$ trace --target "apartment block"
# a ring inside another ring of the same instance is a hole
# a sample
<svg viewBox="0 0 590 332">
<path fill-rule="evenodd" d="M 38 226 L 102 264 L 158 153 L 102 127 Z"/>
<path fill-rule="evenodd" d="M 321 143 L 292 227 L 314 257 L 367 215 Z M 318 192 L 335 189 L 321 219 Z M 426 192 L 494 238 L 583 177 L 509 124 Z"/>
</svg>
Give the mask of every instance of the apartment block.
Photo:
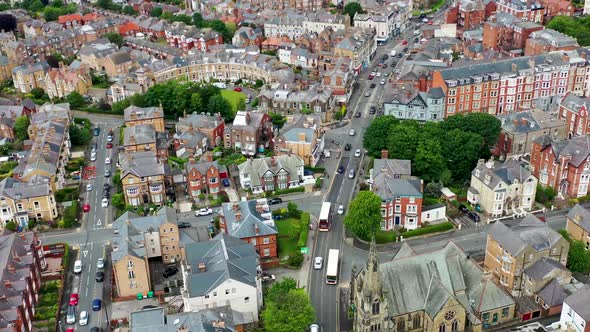
<svg viewBox="0 0 590 332">
<path fill-rule="evenodd" d="M 538 261 L 544 258 L 549 258 L 566 266 L 569 247 L 569 242 L 546 224 L 531 213 L 517 223 L 510 227 L 499 221 L 493 224 L 488 233 L 487 238 L 484 266 L 485 270 L 492 273 L 494 281 L 503 287 L 515 297 L 522 292 L 523 278 L 523 272 Z"/>
<path fill-rule="evenodd" d="M 257 153 L 262 152 L 266 149 L 271 148 L 270 144 L 273 137 L 272 122 L 269 115 L 262 112 L 242 111 L 238 111 L 231 126 L 225 127 L 224 140 L 224 144 L 226 148 L 230 148 L 240 152 L 247 156 L 255 156 Z"/>
<path fill-rule="evenodd" d="M 588 185 L 590 181 L 590 175 L 588 171 L 590 168 L 590 136 L 579 136 L 566 140 L 555 140 L 549 136 L 545 135 L 536 139 L 533 144 L 533 148 L 530 161 L 530 168 L 533 173 L 539 180 L 539 184 L 545 187 L 552 187 L 562 195 L 566 195 L 572 197 L 581 197 L 588 194 Z"/>
<path fill-rule="evenodd" d="M 503 163 L 495 162 L 492 158 L 486 162 L 481 158 L 476 167 L 472 172 L 470 185 L 467 197 L 468 201 L 474 206 L 479 206 L 485 213 L 494 217 L 499 217 L 505 215 L 523 216 L 532 210 L 534 206 L 537 184 L 537 179 L 527 170 L 522 162 L 514 160 L 508 160 Z"/>
<path fill-rule="evenodd" d="M 514 15 L 500 12 L 490 17 L 483 25 L 483 36 L 482 43 L 484 50 L 490 50 L 501 51 L 513 57 L 524 55 L 527 40 L 532 33 L 544 29 L 543 25 L 541 24 L 520 19 Z"/>
<path fill-rule="evenodd" d="M 532 32 L 526 41 L 525 54 L 526 56 L 539 55 L 551 52 L 562 51 L 572 51 L 578 49 L 579 47 L 577 40 L 567 35 L 551 29 L 540 30 Z"/>
<path fill-rule="evenodd" d="M 145 107 L 145 108 L 134 106 L 132 105 L 124 110 L 124 117 L 125 125 L 128 127 L 139 125 L 152 124 L 156 132 L 165 132 L 164 113 L 162 107 Z"/>
<path fill-rule="evenodd" d="M 39 302 L 39 289 L 41 285 L 41 271 L 47 267 L 41 241 L 35 232 L 23 232 L 0 236 L 0 254 L 3 258 L 0 268 L 0 272 L 2 279 L 0 286 L 0 313 L 0 330 L 16 332 L 26 332 L 33 331 L 33 322 L 36 311 L 35 307 Z"/>
<path fill-rule="evenodd" d="M 561 99 L 559 105 L 558 116 L 563 121 L 565 121 L 565 125 L 566 135 L 562 139 L 586 135 L 590 133 L 589 127 L 590 127 L 588 120 L 588 114 L 590 103 L 590 98 L 579 96 L 569 93 Z"/>
</svg>

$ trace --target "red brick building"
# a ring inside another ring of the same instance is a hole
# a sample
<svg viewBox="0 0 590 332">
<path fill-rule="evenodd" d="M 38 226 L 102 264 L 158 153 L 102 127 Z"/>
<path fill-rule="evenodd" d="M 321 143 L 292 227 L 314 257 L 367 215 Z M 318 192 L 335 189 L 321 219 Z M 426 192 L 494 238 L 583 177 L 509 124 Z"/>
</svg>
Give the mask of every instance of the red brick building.
<svg viewBox="0 0 590 332">
<path fill-rule="evenodd" d="M 538 55 L 556 51 L 570 51 L 579 48 L 579 46 L 576 39 L 551 29 L 547 29 L 533 32 L 526 41 L 525 54 L 527 56 Z"/>
<path fill-rule="evenodd" d="M 25 232 L 7 235 L 0 237 L 0 255 L 4 257 L 0 271 L 2 278 L 0 285 L 0 313 L 0 331 L 26 332 L 33 331 L 33 318 L 35 314 L 35 307 L 39 300 L 39 289 L 41 285 L 41 270 L 47 267 L 41 243 L 35 232 Z"/>
<path fill-rule="evenodd" d="M 464 0 L 458 2 L 456 6 L 449 9 L 446 14 L 446 23 L 450 23 L 457 24 L 458 29 L 471 30 L 481 25 L 486 19 L 486 11 L 482 0 Z"/>
<path fill-rule="evenodd" d="M 497 0 L 496 3 L 496 11 L 502 13 L 508 13 L 513 15 L 520 19 L 537 23 L 542 23 L 545 12 L 544 8 L 538 1 L 532 0 L 527 1 L 515 0 Z"/>
<path fill-rule="evenodd" d="M 207 136 L 208 147 L 212 149 L 223 144 L 223 136 L 225 128 L 225 124 L 223 119 L 220 114 L 213 115 L 202 113 L 201 114 L 193 113 L 178 119 L 176 126 L 176 134 L 188 132 L 189 133 L 199 132 Z"/>
<path fill-rule="evenodd" d="M 532 32 L 540 30 L 544 28 L 541 24 L 522 20 L 510 14 L 502 13 L 498 13 L 485 22 L 483 26 L 483 46 L 485 50 L 490 50 L 503 51 L 508 54 L 512 53 L 516 50 L 524 50 L 527 39 Z M 522 51 L 514 54 L 514 56 L 522 55 Z"/>
<path fill-rule="evenodd" d="M 223 189 L 221 180 L 228 177 L 227 167 L 219 165 L 217 161 L 202 161 L 196 162 L 194 158 L 191 157 L 185 167 L 186 182 L 189 194 L 195 203 L 201 200 L 200 195 L 210 195 L 217 196 Z"/>
<path fill-rule="evenodd" d="M 169 46 L 179 48 L 186 51 L 191 49 L 196 48 L 204 52 L 208 52 L 211 46 L 224 44 L 222 36 L 211 28 L 198 29 L 193 26 L 188 26 L 182 22 L 174 22 L 165 32 L 167 42 Z"/>
<path fill-rule="evenodd" d="M 220 221 L 220 229 L 227 234 L 239 238 L 244 241 L 252 244 L 259 255 L 263 266 L 267 266 L 278 259 L 277 237 L 278 231 L 272 218 L 272 214 L 266 199 L 260 199 L 256 200 L 241 201 L 233 203 L 224 203 L 219 213 Z"/>
<path fill-rule="evenodd" d="M 588 184 L 590 181 L 590 136 L 577 136 L 565 141 L 559 141 L 553 140 L 550 136 L 546 135 L 535 139 L 531 155 L 531 170 L 535 176 L 539 179 L 539 184 L 545 187 L 552 187 L 563 195 L 567 195 L 571 197 L 581 197 L 588 194 Z"/>
<path fill-rule="evenodd" d="M 590 98 L 578 96 L 568 93 L 561 101 L 559 105 L 559 110 L 558 114 L 560 119 L 565 120 L 566 124 L 566 137 L 571 138 L 575 136 L 581 136 L 590 134 L 590 124 L 588 120 L 588 114 L 590 106 Z"/>
</svg>

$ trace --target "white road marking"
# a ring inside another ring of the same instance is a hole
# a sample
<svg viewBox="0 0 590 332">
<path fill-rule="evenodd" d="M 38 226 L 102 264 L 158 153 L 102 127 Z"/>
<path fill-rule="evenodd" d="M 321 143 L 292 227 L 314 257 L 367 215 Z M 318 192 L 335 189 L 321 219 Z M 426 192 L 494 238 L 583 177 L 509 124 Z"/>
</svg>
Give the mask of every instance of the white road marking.
<svg viewBox="0 0 590 332">
<path fill-rule="evenodd" d="M 85 258 L 88 254 L 88 250 L 84 250 L 83 253 Z"/>
</svg>

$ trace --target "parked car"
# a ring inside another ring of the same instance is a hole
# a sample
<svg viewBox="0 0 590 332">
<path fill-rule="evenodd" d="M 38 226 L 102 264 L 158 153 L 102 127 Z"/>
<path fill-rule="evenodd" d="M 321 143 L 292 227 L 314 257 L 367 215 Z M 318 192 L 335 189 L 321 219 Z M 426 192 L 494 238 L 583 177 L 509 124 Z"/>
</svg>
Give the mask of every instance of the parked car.
<svg viewBox="0 0 590 332">
<path fill-rule="evenodd" d="M 86 203 L 86 204 L 83 205 L 83 212 L 87 213 L 88 212 L 90 211 L 90 205 Z"/>
<path fill-rule="evenodd" d="M 242 92 L 242 89 L 240 87 L 236 87 L 235 86 L 234 91 L 238 92 Z"/>
<path fill-rule="evenodd" d="M 103 269 L 105 264 L 104 258 L 100 257 L 102 258 L 98 258 L 97 263 L 97 268 L 99 269 Z"/>
<path fill-rule="evenodd" d="M 402 43 L 402 45 L 407 45 L 408 43 L 408 41 L 407 40 L 403 40 Z"/>
<path fill-rule="evenodd" d="M 174 267 L 167 267 L 163 274 L 164 279 L 174 275 L 178 272 L 178 268 Z"/>
<path fill-rule="evenodd" d="M 88 183 L 86 186 L 86 191 L 92 191 L 93 189 L 93 185 L 92 183 Z"/>
<path fill-rule="evenodd" d="M 367 90 L 364 95 L 366 97 L 370 97 L 371 93 L 370 90 Z"/>
<path fill-rule="evenodd" d="M 272 281 L 276 280 L 276 279 L 275 275 L 266 273 L 267 272 L 263 272 L 262 275 L 262 279 L 261 279 L 263 283 L 271 282 Z"/>
<path fill-rule="evenodd" d="M 79 274 L 82 272 L 82 261 L 80 260 L 76 260 L 74 266 L 74 273 Z"/>
<path fill-rule="evenodd" d="M 397 56 L 398 58 L 402 58 L 403 57 L 403 53 L 399 53 Z"/>
<path fill-rule="evenodd" d="M 361 116 L 361 112 L 357 111 L 355 114 L 356 119 L 357 118 L 360 118 Z"/>
<path fill-rule="evenodd" d="M 349 151 L 351 148 L 351 146 L 348 142 L 345 146 L 345 151 Z"/>
<path fill-rule="evenodd" d="M 90 161 L 92 162 L 96 161 L 96 152 L 91 152 Z"/>
<path fill-rule="evenodd" d="M 113 146 L 113 145 L 110 141 L 108 144 L 107 142 L 107 146 L 106 144 L 107 149 L 111 149 Z"/>
<path fill-rule="evenodd" d="M 88 324 L 88 316 L 89 316 L 87 311 L 82 311 L 80 314 L 79 322 L 80 326 L 84 326 Z"/>
<path fill-rule="evenodd" d="M 189 222 L 178 222 L 178 228 L 189 228 L 191 227 L 191 223 Z"/>
<path fill-rule="evenodd" d="M 76 305 L 78 304 L 79 300 L 79 294 L 75 293 L 74 293 L 70 295 L 69 300 L 69 305 L 77 306 Z"/>
<path fill-rule="evenodd" d="M 67 310 L 66 323 L 69 324 L 74 324 L 76 321 L 76 307 L 74 306 L 69 306 Z"/>
<path fill-rule="evenodd" d="M 317 270 L 322 269 L 323 263 L 323 258 L 321 257 L 315 257 L 314 260 L 314 270 L 315 268 Z"/>
<path fill-rule="evenodd" d="M 371 83 L 370 85 L 370 89 L 371 87 L 372 89 L 376 87 L 376 84 L 375 83 Z"/>
<path fill-rule="evenodd" d="M 231 184 L 230 183 L 229 179 L 225 178 L 222 181 L 223 185 L 226 187 L 230 187 Z"/>
<path fill-rule="evenodd" d="M 110 184 L 108 183 L 104 183 L 103 186 L 103 190 L 109 190 L 110 192 Z"/>
<path fill-rule="evenodd" d="M 109 200 L 105 197 L 106 198 L 103 198 L 101 202 L 101 206 L 104 208 L 107 208 L 109 204 Z"/>
<path fill-rule="evenodd" d="M 110 169 L 105 169 L 105 171 L 104 176 L 108 178 L 109 177 L 111 176 L 111 172 Z"/>
<path fill-rule="evenodd" d="M 272 198 L 268 200 L 268 204 L 271 205 L 280 204 L 282 203 L 282 199 L 280 198 Z"/>
<path fill-rule="evenodd" d="M 92 307 L 93 311 L 100 311 L 101 309 L 102 303 L 100 299 L 94 299 L 92 303 Z"/>
<path fill-rule="evenodd" d="M 383 78 L 380 82 L 381 85 L 385 85 L 386 84 L 386 80 L 384 79 Z"/>
<path fill-rule="evenodd" d="M 342 165 L 340 165 L 337 170 L 337 173 L 342 174 L 344 171 L 345 167 Z"/>
<path fill-rule="evenodd" d="M 95 280 L 98 282 L 103 282 L 104 280 L 104 272 L 102 271 L 97 271 L 96 274 Z"/>
<path fill-rule="evenodd" d="M 463 204 L 461 204 L 458 209 L 462 212 L 464 213 L 468 213 L 469 211 L 465 205 Z"/>
<path fill-rule="evenodd" d="M 202 208 L 194 212 L 197 217 L 201 216 L 205 216 L 213 214 L 213 210 L 209 208 Z"/>
<path fill-rule="evenodd" d="M 467 213 L 467 215 L 471 220 L 475 222 L 479 222 L 480 220 L 480 215 L 475 212 L 471 211 Z"/>
<path fill-rule="evenodd" d="M 353 169 L 352 168 L 349 172 L 348 178 L 349 177 L 351 179 L 353 179 L 355 176 L 355 170 Z"/>
<path fill-rule="evenodd" d="M 385 62 L 382 66 L 383 69 L 386 69 L 388 66 Z"/>
<path fill-rule="evenodd" d="M 407 47 L 403 49 L 403 52 L 406 53 L 409 51 L 409 47 L 408 49 Z"/>
<path fill-rule="evenodd" d="M 93 135 L 95 136 L 99 136 L 100 132 L 100 128 L 99 127 L 95 127 L 93 131 Z"/>
<path fill-rule="evenodd" d="M 344 206 L 341 204 L 340 204 L 337 211 L 338 214 L 341 215 L 344 213 Z"/>
<path fill-rule="evenodd" d="M 313 171 L 308 169 L 304 169 L 304 175 L 307 176 L 313 176 L 314 174 L 314 172 Z"/>
<path fill-rule="evenodd" d="M 320 329 L 318 324 L 311 324 L 309 328 L 309 331 L 312 332 L 320 332 Z"/>
<path fill-rule="evenodd" d="M 376 112 L 376 108 L 375 106 L 371 106 L 369 112 L 371 114 L 375 114 Z"/>
<path fill-rule="evenodd" d="M 111 164 L 111 158 L 110 157 L 106 157 L 105 160 L 105 164 L 107 165 Z"/>
<path fill-rule="evenodd" d="M 100 328 L 95 326 L 96 327 L 92 327 L 90 330 L 90 332 L 100 332 Z"/>
<path fill-rule="evenodd" d="M 361 155 L 361 151 L 362 150 L 359 149 L 355 150 L 355 154 L 354 152 L 355 157 L 360 157 Z"/>
</svg>

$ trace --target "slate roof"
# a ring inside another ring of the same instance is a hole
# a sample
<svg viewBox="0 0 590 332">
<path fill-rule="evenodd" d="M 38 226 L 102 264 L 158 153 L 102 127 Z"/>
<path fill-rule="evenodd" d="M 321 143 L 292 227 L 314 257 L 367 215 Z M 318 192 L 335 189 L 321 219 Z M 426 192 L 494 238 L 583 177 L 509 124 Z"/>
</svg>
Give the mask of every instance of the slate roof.
<svg viewBox="0 0 590 332">
<path fill-rule="evenodd" d="M 304 142 L 308 144 L 309 144 L 313 142 L 315 132 L 314 129 L 308 128 L 291 128 L 282 135 L 286 141 L 291 142 L 300 142 L 300 134 L 304 134 Z"/>
<path fill-rule="evenodd" d="M 586 135 L 573 137 L 569 139 L 558 141 L 553 140 L 550 135 L 542 135 L 534 140 L 541 145 L 542 151 L 546 148 L 551 148 L 557 160 L 562 157 L 569 158 L 568 164 L 578 168 L 587 158 L 590 154 L 590 136 Z"/>
<path fill-rule="evenodd" d="M 125 122 L 142 120 L 146 119 L 150 119 L 163 118 L 164 114 L 162 108 L 158 107 L 146 107 L 144 108 L 132 105 L 124 110 L 124 118 Z"/>
<path fill-rule="evenodd" d="M 398 196 L 422 197 L 422 182 L 419 178 L 410 176 L 411 172 L 411 160 L 383 159 L 375 159 L 372 175 L 372 191 L 376 193 L 383 200 L 388 200 L 393 199 Z"/>
<path fill-rule="evenodd" d="M 212 115 L 204 113 L 199 114 L 197 113 L 193 113 L 183 117 L 179 118 L 176 124 L 176 130 L 182 132 L 189 131 L 191 127 L 194 129 L 203 128 L 210 129 L 214 129 L 218 127 L 224 121 L 217 115 Z"/>
<path fill-rule="evenodd" d="M 266 199 L 259 199 L 257 200 L 241 201 L 233 203 L 223 203 L 220 213 L 225 220 L 227 232 L 232 236 L 242 239 L 257 236 L 274 235 L 279 234 L 272 218 L 271 212 Z"/>
<path fill-rule="evenodd" d="M 155 143 L 157 138 L 155 129 L 152 124 L 144 124 L 140 125 L 137 125 L 124 128 L 124 145 L 139 145 Z M 132 137 L 136 141 L 132 143 Z"/>
<path fill-rule="evenodd" d="M 199 172 L 203 177 L 209 169 L 209 168 L 213 167 L 219 170 L 219 172 L 223 172 L 223 171 L 227 172 L 227 169 L 225 165 L 221 165 L 216 161 L 205 161 L 203 162 L 197 162 L 193 163 L 189 162 L 185 164 L 185 173 L 187 174 L 191 173 L 193 169 Z"/>
<path fill-rule="evenodd" d="M 590 322 L 590 305 L 587 303 L 590 298 L 590 284 L 586 284 L 575 292 L 567 297 L 564 301 L 566 303 L 572 308 L 574 312 L 583 318 L 586 322 Z"/>
<path fill-rule="evenodd" d="M 548 274 L 557 269 L 563 270 L 567 271 L 566 267 L 564 267 L 561 263 L 554 260 L 546 257 L 542 257 L 541 259 L 537 261 L 532 265 L 525 269 L 524 272 L 528 277 L 534 280 L 541 280 L 545 279 Z"/>
<path fill-rule="evenodd" d="M 28 64 L 19 66 L 13 68 L 13 74 L 20 73 L 23 75 L 25 75 L 33 73 L 40 71 L 47 71 L 49 68 L 48 62 L 43 61 L 32 64 Z"/>
<path fill-rule="evenodd" d="M 488 232 L 497 243 L 513 257 L 518 257 L 528 246 L 537 251 L 541 251 L 549 249 L 562 239 L 561 235 L 549 227 L 535 216 L 530 214 L 515 225 L 510 228 L 501 222 L 494 223 Z"/>
<path fill-rule="evenodd" d="M 587 232 L 590 232 L 590 211 L 580 204 L 576 204 L 568 213 L 566 217 L 574 222 Z"/>
<path fill-rule="evenodd" d="M 190 244 L 185 247 L 186 264 L 190 266 L 190 274 L 187 278 L 186 283 L 189 297 L 198 297 L 206 295 L 213 291 L 217 287 L 229 279 L 233 281 L 245 284 L 257 288 L 256 281 L 259 268 L 259 257 L 253 245 L 242 240 L 228 235 L 224 233 L 220 233 L 210 241 L 198 243 Z M 205 265 L 205 271 L 201 272 L 199 267 L 201 263 Z"/>
<path fill-rule="evenodd" d="M 253 187 L 257 187 L 262 185 L 262 178 L 269 172 L 275 175 L 282 171 L 286 171 L 290 178 L 290 181 L 295 181 L 300 178 L 299 170 L 302 170 L 304 163 L 300 157 L 294 154 L 289 154 L 285 155 L 281 155 L 277 156 L 253 159 L 251 158 L 238 165 L 239 174 L 249 174 L 251 185 Z"/>
<path fill-rule="evenodd" d="M 434 251 L 421 254 L 414 253 L 409 246 L 400 250 L 401 254 L 397 255 L 390 261 L 379 265 L 380 277 L 384 294 L 387 298 L 391 317 L 414 312 L 424 310 L 433 318 L 449 299 L 454 297 L 467 311 L 469 320 L 473 323 L 479 323 L 478 318 L 474 316 L 476 312 L 483 312 L 512 305 L 515 301 L 492 281 L 485 277 L 480 267 L 459 247 L 451 240 L 444 248 Z"/>
<path fill-rule="evenodd" d="M 155 331 L 166 332 L 178 332 L 179 328 L 183 327 L 192 332 L 236 332 L 235 326 L 241 315 L 228 307 L 217 307 L 213 309 L 202 310 L 195 312 L 184 312 L 170 315 L 166 315 L 163 307 L 147 309 L 131 312 L 130 317 L 130 332 L 151 332 Z M 222 322 L 222 327 L 218 324 Z"/>
<path fill-rule="evenodd" d="M 391 176 L 397 176 L 395 175 L 404 176 L 411 176 L 411 160 L 387 159 L 374 159 L 373 175 L 375 178 L 381 176 L 381 174 L 387 174 Z"/>
<path fill-rule="evenodd" d="M 532 39 L 537 42 L 556 47 L 578 46 L 577 40 L 569 36 L 552 29 L 542 29 L 544 30 L 535 31 L 530 34 L 528 39 Z"/>
<path fill-rule="evenodd" d="M 478 164 L 472 172 L 472 176 L 477 178 L 488 187 L 494 189 L 500 183 L 504 183 L 505 185 L 509 185 L 516 181 L 523 183 L 530 177 L 532 173 L 524 167 L 522 162 L 514 160 L 507 160 L 503 163 L 497 162 L 493 162 L 493 166 L 491 166 L 491 161 Z M 487 172 L 491 172 L 491 179 L 488 185 L 484 181 Z"/>
<path fill-rule="evenodd" d="M 40 184 L 21 182 L 11 177 L 5 177 L 0 183 L 0 192 L 2 196 L 10 197 L 11 199 L 16 200 L 32 198 L 37 197 L 44 197 L 50 195 L 50 188 L 49 184 L 45 183 L 38 183 Z"/>
<path fill-rule="evenodd" d="M 574 93 L 569 93 L 564 96 L 560 102 L 560 106 L 564 107 L 572 111 L 576 114 L 579 114 L 580 109 L 583 107 L 585 108 L 586 112 L 590 111 L 590 98 L 586 97 L 582 97 L 572 94 Z"/>
<path fill-rule="evenodd" d="M 140 258 L 145 258 L 146 254 L 144 242 L 145 238 L 144 234 L 152 229 L 158 231 L 160 226 L 167 223 L 177 224 L 177 217 L 175 209 L 164 206 L 153 215 L 145 216 L 140 216 L 134 213 L 127 211 L 113 222 L 113 229 L 119 231 L 113 237 L 112 241 L 114 249 L 111 254 L 113 263 L 128 255 Z"/>
<path fill-rule="evenodd" d="M 557 279 L 552 279 L 549 283 L 542 288 L 536 295 L 542 299 L 547 305 L 552 306 L 562 305 L 565 298 L 566 298 L 567 294 L 565 290 L 562 285 L 560 285 Z"/>
<path fill-rule="evenodd" d="M 167 175 L 165 164 L 160 161 L 153 151 L 140 151 L 142 152 L 122 153 L 120 157 L 121 171 L 121 178 L 123 178 L 129 174 L 133 174 L 139 177 L 145 177 L 159 175 Z"/>
</svg>

